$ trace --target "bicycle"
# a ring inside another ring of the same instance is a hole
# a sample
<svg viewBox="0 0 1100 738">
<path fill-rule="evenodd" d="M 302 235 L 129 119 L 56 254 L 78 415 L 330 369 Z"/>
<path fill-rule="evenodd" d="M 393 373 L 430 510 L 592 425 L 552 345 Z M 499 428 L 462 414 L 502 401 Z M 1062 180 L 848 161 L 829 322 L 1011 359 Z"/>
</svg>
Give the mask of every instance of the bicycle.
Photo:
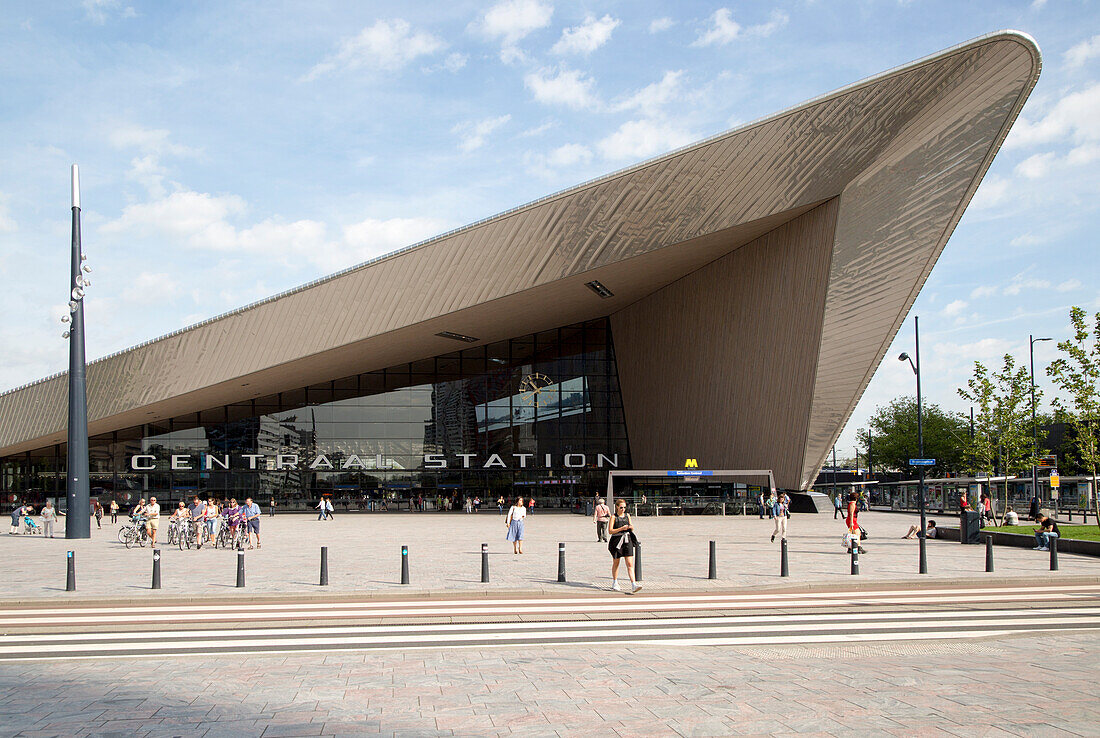
<svg viewBox="0 0 1100 738">
<path fill-rule="evenodd" d="M 150 540 L 146 526 L 143 524 L 139 526 L 128 526 L 124 543 L 127 549 L 133 548 L 134 543 L 145 548 L 146 542 Z"/>
<path fill-rule="evenodd" d="M 125 544 L 132 538 L 134 542 L 138 539 L 134 537 L 138 529 L 145 530 L 145 519 L 141 517 L 131 517 L 129 525 L 124 525 L 119 528 L 117 536 L 120 543 Z M 126 547 L 128 548 L 132 547 L 132 543 Z"/>
<path fill-rule="evenodd" d="M 178 518 L 171 518 L 169 522 L 166 533 L 167 538 L 165 544 L 170 546 L 178 544 L 180 532 L 180 524 Z"/>
<path fill-rule="evenodd" d="M 201 549 L 205 535 L 205 527 L 193 519 L 186 519 L 180 525 L 178 545 L 180 550 L 193 548 Z M 200 529 L 202 531 L 202 535 L 197 534 Z"/>
</svg>

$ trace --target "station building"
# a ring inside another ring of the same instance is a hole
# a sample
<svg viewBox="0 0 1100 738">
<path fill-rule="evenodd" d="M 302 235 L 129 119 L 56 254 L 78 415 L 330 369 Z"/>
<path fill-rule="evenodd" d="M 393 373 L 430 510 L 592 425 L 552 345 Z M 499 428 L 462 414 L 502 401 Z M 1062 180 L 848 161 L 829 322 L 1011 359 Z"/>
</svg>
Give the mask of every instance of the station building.
<svg viewBox="0 0 1100 738">
<path fill-rule="evenodd" d="M 1032 39 L 1002 31 L 932 55 L 727 132 L 90 363 L 88 389 L 93 495 L 127 501 L 152 492 L 169 501 L 193 494 L 277 499 L 289 508 L 326 494 L 355 501 L 477 496 L 486 501 L 532 494 L 545 506 L 568 505 L 604 491 L 610 470 L 680 469 L 692 458 L 704 469 L 768 469 L 781 489 L 807 489 L 882 358 L 1039 76 L 1040 55 Z M 7 499 L 64 498 L 67 379 L 61 374 L 0 394 L 0 493 Z M 738 490 L 716 481 L 709 493 L 725 498 Z M 649 480 L 654 495 L 676 491 Z"/>
</svg>

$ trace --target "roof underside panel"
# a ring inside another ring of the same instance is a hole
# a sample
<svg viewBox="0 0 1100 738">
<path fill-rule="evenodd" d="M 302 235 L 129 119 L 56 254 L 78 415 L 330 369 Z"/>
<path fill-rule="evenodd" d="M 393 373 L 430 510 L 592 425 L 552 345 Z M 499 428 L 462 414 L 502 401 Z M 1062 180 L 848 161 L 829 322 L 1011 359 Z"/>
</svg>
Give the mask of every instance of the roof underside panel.
<svg viewBox="0 0 1100 738">
<path fill-rule="evenodd" d="M 88 367 L 90 428 L 103 433 L 168 413 L 186 413 L 315 381 L 445 353 L 456 346 L 433 334 L 446 329 L 489 340 L 508 337 L 521 315 L 532 323 L 609 315 L 823 202 L 840 196 L 836 248 L 825 312 L 825 322 L 802 476 L 806 476 L 860 394 L 1038 72 L 1038 51 L 1029 40 L 1008 32 L 974 41 L 688 148 L 545 199 L 393 255 L 96 362 Z M 59 442 L 65 430 L 66 378 L 60 375 L 0 396 L 0 455 Z M 624 285 L 604 301 L 583 286 L 596 274 Z M 859 347 L 850 353 L 841 346 L 858 329 Z M 883 281 L 866 291 L 865 280 Z"/>
</svg>

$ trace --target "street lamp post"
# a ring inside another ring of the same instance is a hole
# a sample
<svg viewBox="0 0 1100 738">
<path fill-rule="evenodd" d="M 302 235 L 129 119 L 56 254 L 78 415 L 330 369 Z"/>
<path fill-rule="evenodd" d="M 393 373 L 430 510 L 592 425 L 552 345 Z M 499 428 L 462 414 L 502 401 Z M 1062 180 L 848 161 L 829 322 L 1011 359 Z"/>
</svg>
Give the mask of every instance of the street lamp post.
<svg viewBox="0 0 1100 738">
<path fill-rule="evenodd" d="M 916 377 L 917 397 L 918 451 L 920 459 L 924 459 L 922 413 L 922 399 L 919 348 L 919 317 L 914 316 L 915 350 L 915 363 L 906 352 L 899 356 L 899 361 L 908 361 Z M 920 516 L 920 529 L 918 533 L 919 557 L 919 574 L 927 574 L 926 539 L 926 516 L 924 487 L 925 467 L 920 464 L 919 471 L 918 504 Z"/>
<path fill-rule="evenodd" d="M 67 539 L 90 539 L 90 510 L 89 449 L 86 390 L 86 375 L 83 298 L 85 287 L 90 284 L 83 274 L 91 270 L 83 264 L 84 259 L 81 251 L 79 175 L 77 165 L 73 164 L 71 172 L 72 195 L 71 268 L 70 299 L 69 305 L 71 326 L 63 336 L 69 340 L 69 388 L 67 450 L 67 506 L 65 530 Z"/>
<path fill-rule="evenodd" d="M 1034 342 L 1051 341 L 1049 337 L 1036 339 L 1033 335 L 1029 335 L 1030 388 L 1031 408 L 1031 415 L 1033 434 L 1032 481 L 1032 486 L 1033 496 L 1040 499 L 1039 494 L 1037 480 L 1037 436 L 1036 413 L 1034 369 Z"/>
</svg>

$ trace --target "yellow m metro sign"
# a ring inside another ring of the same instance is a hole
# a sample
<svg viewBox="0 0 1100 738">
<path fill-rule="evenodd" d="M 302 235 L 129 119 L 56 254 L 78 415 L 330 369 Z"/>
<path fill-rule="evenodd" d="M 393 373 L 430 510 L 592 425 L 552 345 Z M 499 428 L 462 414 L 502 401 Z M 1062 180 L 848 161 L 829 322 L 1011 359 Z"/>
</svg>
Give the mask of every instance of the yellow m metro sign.
<svg viewBox="0 0 1100 738">
<path fill-rule="evenodd" d="M 697 460 L 693 458 L 689 458 L 685 460 L 684 468 L 698 468 L 699 466 Z"/>
</svg>

